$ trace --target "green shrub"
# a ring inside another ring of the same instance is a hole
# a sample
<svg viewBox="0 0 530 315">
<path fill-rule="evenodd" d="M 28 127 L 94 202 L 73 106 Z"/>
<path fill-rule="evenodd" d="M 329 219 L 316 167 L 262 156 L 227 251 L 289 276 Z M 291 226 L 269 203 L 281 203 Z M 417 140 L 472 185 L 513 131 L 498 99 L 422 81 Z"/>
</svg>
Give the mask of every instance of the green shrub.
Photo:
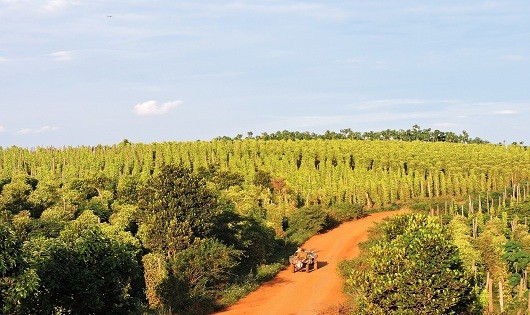
<svg viewBox="0 0 530 315">
<path fill-rule="evenodd" d="M 339 204 L 334 204 L 329 207 L 328 212 L 331 218 L 335 220 L 340 223 L 360 218 L 364 216 L 364 211 L 362 205 L 358 204 L 351 204 L 341 203 Z"/>
<path fill-rule="evenodd" d="M 241 252 L 225 245 L 218 241 L 213 239 L 207 239 L 205 240 L 197 241 L 187 248 L 180 251 L 170 258 L 167 265 L 168 271 L 168 275 L 158 286 L 157 290 L 165 310 L 169 309 L 178 314 L 206 314 L 211 313 L 214 309 L 215 301 L 229 279 L 231 271 L 237 264 L 237 260 Z"/>
<path fill-rule="evenodd" d="M 341 264 L 341 270 L 346 279 L 346 291 L 354 297 L 358 314 L 449 314 L 473 314 L 476 298 L 473 292 L 473 281 L 471 275 L 465 272 L 457 247 L 452 242 L 449 232 L 432 218 L 416 214 L 397 217 L 380 225 L 378 233 L 379 238 L 371 243 L 354 262 Z"/>
<path fill-rule="evenodd" d="M 318 205 L 311 205 L 295 210 L 288 219 L 288 227 L 286 233 L 291 242 L 298 244 L 302 243 L 310 237 L 325 229 L 329 225 L 330 219 L 329 215 Z"/>
</svg>

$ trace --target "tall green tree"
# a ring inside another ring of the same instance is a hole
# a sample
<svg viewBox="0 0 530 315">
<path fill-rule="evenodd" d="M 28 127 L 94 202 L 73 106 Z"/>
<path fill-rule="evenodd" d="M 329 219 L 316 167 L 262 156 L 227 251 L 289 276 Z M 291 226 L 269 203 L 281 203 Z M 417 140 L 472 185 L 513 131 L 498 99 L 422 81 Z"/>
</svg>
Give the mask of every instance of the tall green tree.
<svg viewBox="0 0 530 315">
<path fill-rule="evenodd" d="M 196 238 L 205 238 L 211 234 L 219 212 L 217 205 L 217 199 L 214 193 L 206 187 L 205 181 L 193 173 L 190 169 L 179 166 L 163 166 L 159 174 L 149 180 L 147 184 L 141 190 L 139 204 L 140 218 L 138 234 L 146 248 L 156 252 L 165 253 L 170 256 L 191 245 Z"/>
</svg>

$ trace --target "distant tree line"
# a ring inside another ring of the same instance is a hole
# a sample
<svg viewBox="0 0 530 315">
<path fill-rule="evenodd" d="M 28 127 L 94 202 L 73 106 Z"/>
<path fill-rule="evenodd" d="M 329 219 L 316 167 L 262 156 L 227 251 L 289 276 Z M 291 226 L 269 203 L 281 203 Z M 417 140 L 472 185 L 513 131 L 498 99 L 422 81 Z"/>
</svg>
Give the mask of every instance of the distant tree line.
<svg viewBox="0 0 530 315">
<path fill-rule="evenodd" d="M 412 141 L 439 142 L 466 143 L 485 144 L 490 142 L 477 137 L 471 138 L 465 130 L 460 134 L 452 132 L 441 131 L 437 129 L 433 130 L 431 128 L 423 129 L 418 125 L 414 125 L 411 129 L 403 130 L 388 129 L 381 131 L 374 131 L 360 132 L 354 131 L 350 128 L 342 129 L 338 132 L 326 130 L 323 134 L 319 134 L 312 132 L 291 131 L 285 130 L 272 133 L 264 132 L 257 136 L 252 132 L 248 132 L 245 139 L 278 140 L 312 140 L 317 139 L 334 140 L 339 139 L 362 140 L 389 140 Z M 215 140 L 243 140 L 243 134 L 239 134 L 234 137 L 224 136 L 215 138 Z"/>
</svg>

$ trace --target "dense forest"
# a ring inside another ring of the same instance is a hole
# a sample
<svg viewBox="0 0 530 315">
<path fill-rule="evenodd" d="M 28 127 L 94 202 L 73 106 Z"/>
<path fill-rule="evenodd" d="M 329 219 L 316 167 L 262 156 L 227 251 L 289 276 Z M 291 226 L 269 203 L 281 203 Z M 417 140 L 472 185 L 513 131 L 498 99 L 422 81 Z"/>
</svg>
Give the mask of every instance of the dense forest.
<svg viewBox="0 0 530 315">
<path fill-rule="evenodd" d="M 457 135 L 442 133 L 433 138 L 430 133 L 415 126 L 409 133 L 413 135 L 426 134 L 429 139 L 416 136 L 406 138 L 356 137 L 352 131 L 341 131 L 344 137 L 328 136 L 303 138 L 303 133 L 285 133 L 288 137 L 252 137 L 220 138 L 212 141 L 172 142 L 144 144 L 125 141 L 109 146 L 46 148 L 0 148 L 0 306 L 5 314 L 126 314 L 137 313 L 196 314 L 207 313 L 232 302 L 283 268 L 288 253 L 310 236 L 342 222 L 363 216 L 366 212 L 409 205 L 433 212 L 455 214 L 466 206 L 465 218 L 471 220 L 480 212 L 489 213 L 488 219 L 502 216 L 508 208 L 525 202 L 529 193 L 530 155 L 526 147 L 516 144 L 496 145 L 477 139 L 472 141 L 467 134 Z M 488 220 L 481 218 L 477 229 L 481 231 Z"/>
</svg>

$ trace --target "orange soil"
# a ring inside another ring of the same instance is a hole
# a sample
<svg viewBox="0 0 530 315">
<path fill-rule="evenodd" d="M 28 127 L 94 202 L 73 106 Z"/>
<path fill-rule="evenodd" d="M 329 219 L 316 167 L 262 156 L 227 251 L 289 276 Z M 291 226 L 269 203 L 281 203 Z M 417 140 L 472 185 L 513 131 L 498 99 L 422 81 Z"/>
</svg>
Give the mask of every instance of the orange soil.
<svg viewBox="0 0 530 315">
<path fill-rule="evenodd" d="M 336 268 L 339 261 L 346 259 L 351 259 L 359 254 L 359 243 L 367 239 L 369 229 L 373 224 L 393 215 L 403 213 L 408 210 L 404 210 L 376 213 L 355 221 L 347 222 L 324 234 L 317 235 L 308 240 L 302 247 L 306 249 L 314 250 L 318 255 L 318 269 L 308 273 L 301 271 L 293 273 L 291 268 L 281 271 L 275 278 L 264 284 L 234 305 L 216 314 L 224 315 L 245 314 L 268 314 L 288 315 L 295 314 L 336 314 L 341 306 L 347 303 L 347 299 L 342 290 L 343 283 Z"/>
</svg>

